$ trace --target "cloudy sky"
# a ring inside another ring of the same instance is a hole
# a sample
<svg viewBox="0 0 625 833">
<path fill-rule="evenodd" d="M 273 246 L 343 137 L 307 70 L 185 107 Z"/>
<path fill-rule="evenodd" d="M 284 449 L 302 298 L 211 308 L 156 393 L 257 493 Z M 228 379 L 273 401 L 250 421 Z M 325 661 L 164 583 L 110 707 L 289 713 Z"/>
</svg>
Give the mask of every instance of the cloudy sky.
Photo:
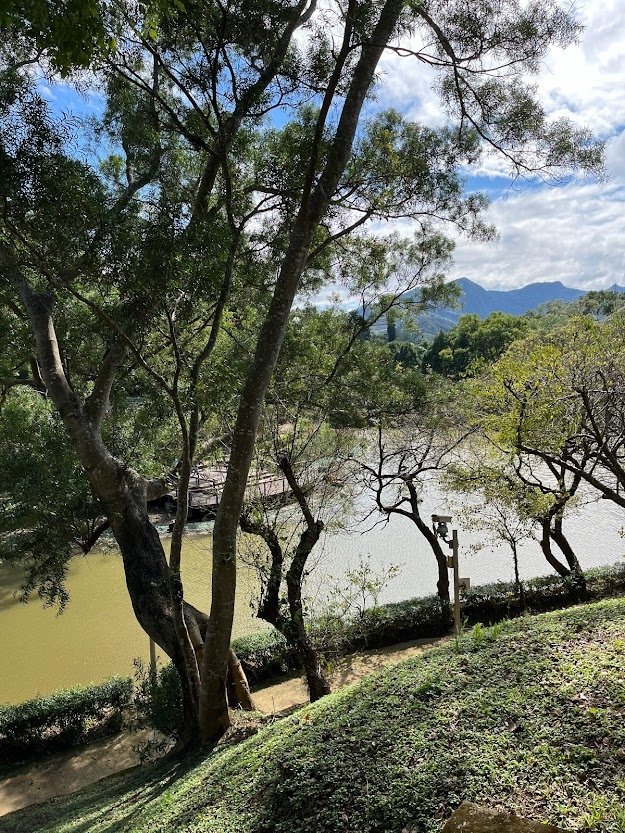
<svg viewBox="0 0 625 833">
<path fill-rule="evenodd" d="M 541 280 L 560 280 L 567 285 L 585 288 L 604 288 L 614 283 L 625 284 L 625 2 L 621 0 L 576 0 L 577 17 L 585 27 L 579 44 L 564 50 L 553 50 L 545 61 L 537 81 L 542 102 L 547 112 L 554 117 L 567 116 L 607 142 L 606 157 L 608 179 L 605 184 L 577 181 L 566 186 L 514 187 L 503 177 L 490 173 L 487 190 L 495 196 L 488 215 L 500 233 L 498 241 L 482 245 L 458 239 L 455 262 L 449 277 L 466 276 L 490 288 L 510 288 Z M 431 122 L 442 119 L 436 97 L 430 89 L 431 82 L 422 66 L 410 60 L 389 56 L 384 61 L 383 89 L 386 102 L 397 106 L 417 119 Z"/>
<path fill-rule="evenodd" d="M 493 200 L 488 215 L 500 233 L 497 241 L 479 244 L 459 238 L 450 279 L 466 276 L 490 288 L 512 288 L 536 281 L 559 280 L 568 285 L 583 288 L 605 288 L 616 282 L 625 286 L 625 0 L 574 0 L 577 17 L 585 27 L 578 45 L 548 53 L 536 82 L 543 106 L 553 118 L 565 116 L 586 127 L 606 142 L 606 183 L 576 180 L 565 186 L 512 184 L 493 166 L 478 179 L 467 176 L 468 188 L 485 187 Z M 434 77 L 422 63 L 390 53 L 382 60 L 378 105 L 396 107 L 415 119 L 431 125 L 445 122 L 436 93 L 431 89 Z M 86 100 L 65 88 L 61 91 L 47 91 L 60 109 L 98 112 L 102 105 L 98 95 Z"/>
</svg>

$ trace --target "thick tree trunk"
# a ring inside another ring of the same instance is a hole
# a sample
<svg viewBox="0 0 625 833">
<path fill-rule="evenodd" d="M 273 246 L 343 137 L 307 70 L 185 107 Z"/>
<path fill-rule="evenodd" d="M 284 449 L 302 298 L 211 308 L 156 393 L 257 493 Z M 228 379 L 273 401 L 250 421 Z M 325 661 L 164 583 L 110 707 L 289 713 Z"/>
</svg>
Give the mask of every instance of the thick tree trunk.
<svg viewBox="0 0 625 833">
<path fill-rule="evenodd" d="M 286 577 L 290 621 L 288 625 L 290 640 L 295 646 L 302 662 L 309 692 L 310 701 L 313 702 L 330 693 L 330 686 L 325 676 L 318 651 L 311 642 L 305 627 L 302 599 L 302 587 L 306 564 L 311 553 L 318 541 L 324 528 L 324 521 L 314 519 L 304 492 L 296 478 L 289 459 L 285 457 L 280 462 L 280 466 L 299 505 L 306 522 L 306 527 L 302 532 Z"/>
<path fill-rule="evenodd" d="M 413 511 L 412 518 L 419 531 L 426 539 L 436 559 L 438 575 L 437 584 L 437 594 L 440 602 L 441 610 L 441 623 L 444 631 L 448 630 L 452 624 L 452 613 L 450 599 L 450 593 L 449 570 L 447 563 L 447 557 L 442 548 L 439 540 L 433 531 L 424 521 L 418 512 L 415 512 L 413 506 Z"/>
<path fill-rule="evenodd" d="M 551 533 L 551 537 L 560 549 L 566 560 L 572 575 L 574 576 L 579 587 L 582 592 L 586 594 L 586 582 L 584 574 L 578 559 L 568 540 L 563 531 L 561 517 L 555 517 Z"/>
<path fill-rule="evenodd" d="M 325 675 L 318 650 L 312 644 L 306 632 L 303 617 L 297 616 L 291 625 L 296 632 L 294 643 L 302 663 L 308 689 L 310 702 L 314 702 L 331 692 L 331 687 Z"/>
<path fill-rule="evenodd" d="M 183 695 L 183 732 L 178 746 L 194 744 L 199 739 L 198 707 L 197 696 L 190 683 L 187 668 L 188 661 L 175 623 L 171 592 L 169 567 L 161 541 L 156 530 L 148 518 L 144 489 L 139 478 L 128 470 L 123 476 L 117 500 L 99 495 L 111 520 L 111 528 L 121 550 L 127 587 L 135 615 L 140 625 L 171 659 L 180 676 Z"/>
<path fill-rule="evenodd" d="M 252 711 L 256 710 L 247 678 L 240 662 L 234 650 L 230 649 L 228 660 L 228 680 L 231 693 L 231 705 L 247 711 Z"/>
</svg>

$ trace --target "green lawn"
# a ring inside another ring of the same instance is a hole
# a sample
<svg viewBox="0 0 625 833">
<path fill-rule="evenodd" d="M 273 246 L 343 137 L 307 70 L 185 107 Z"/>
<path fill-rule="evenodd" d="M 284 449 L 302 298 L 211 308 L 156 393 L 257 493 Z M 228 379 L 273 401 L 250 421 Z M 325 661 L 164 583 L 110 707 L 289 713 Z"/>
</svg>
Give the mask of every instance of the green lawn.
<svg viewBox="0 0 625 833">
<path fill-rule="evenodd" d="M 440 831 L 444 820 L 464 798 L 554 823 L 566 829 L 625 833 L 625 600 L 617 599 L 510 622 L 491 629 L 476 628 L 459 641 L 436 649 L 345 689 L 266 728 L 250 739 L 178 765 L 158 765 L 128 776 L 118 776 L 77 795 L 23 811 L 0 821 L 0 833 L 42 831 L 82 833 L 171 833 L 383 833 Z"/>
</svg>

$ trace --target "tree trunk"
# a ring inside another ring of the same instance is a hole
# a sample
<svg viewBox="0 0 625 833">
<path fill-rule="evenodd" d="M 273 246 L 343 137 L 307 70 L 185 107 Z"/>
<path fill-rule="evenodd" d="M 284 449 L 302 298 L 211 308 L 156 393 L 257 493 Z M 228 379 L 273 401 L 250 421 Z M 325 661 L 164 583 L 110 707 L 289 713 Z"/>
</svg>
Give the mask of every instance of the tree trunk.
<svg viewBox="0 0 625 833">
<path fill-rule="evenodd" d="M 247 678 L 240 662 L 234 650 L 230 649 L 228 660 L 228 679 L 231 693 L 230 697 L 231 707 L 239 707 L 244 710 L 249 711 L 255 711 L 256 709 L 250 690 Z"/>
<path fill-rule="evenodd" d="M 290 620 L 288 627 L 290 641 L 294 644 L 302 662 L 309 692 L 310 701 L 313 702 L 330 693 L 330 686 L 324 674 L 318 650 L 312 645 L 305 626 L 302 603 L 302 585 L 307 559 L 318 541 L 324 526 L 322 521 L 313 519 L 299 487 L 294 481 L 289 467 L 285 473 L 295 494 L 300 496 L 306 506 L 307 526 L 302 533 L 286 578 Z"/>
<path fill-rule="evenodd" d="M 520 579 L 517 547 L 515 543 L 512 543 L 511 546 L 513 557 L 515 581 L 515 585 L 521 606 L 524 612 L 527 608 L 525 590 L 523 582 Z"/>
<path fill-rule="evenodd" d="M 444 632 L 451 628 L 453 618 L 450 599 L 449 569 L 447 565 L 447 557 L 442 548 L 439 540 L 433 531 L 423 520 L 419 512 L 415 512 L 413 507 L 413 511 L 412 518 L 419 531 L 426 539 L 431 548 L 436 560 L 438 573 L 437 588 L 437 593 L 441 608 L 441 623 Z"/>
<path fill-rule="evenodd" d="M 558 574 L 563 577 L 568 577 L 571 573 L 570 569 L 559 561 L 554 555 L 551 546 L 551 517 L 547 516 L 541 519 L 541 535 L 540 544 L 544 555 L 547 561 Z"/>
<path fill-rule="evenodd" d="M 261 411 L 273 371 L 279 355 L 290 311 L 303 273 L 314 234 L 326 212 L 350 157 L 363 105 L 374 78 L 377 65 L 404 9 L 404 0 L 386 0 L 370 38 L 362 42 L 352 77 L 344 97 L 334 137 L 329 142 L 323 171 L 317 176 L 314 165 L 326 125 L 322 114 L 328 112 L 340 80 L 340 66 L 333 76 L 333 88 L 328 88 L 321 107 L 316 144 L 311 149 L 311 164 L 306 176 L 306 183 L 266 318 L 260 330 L 252 363 L 242 390 L 232 441 L 230 461 L 213 533 L 213 564 L 211 612 L 204 654 L 201 688 L 200 722 L 203 739 L 208 742 L 218 737 L 229 724 L 225 683 L 236 592 L 236 539 Z"/>
<path fill-rule="evenodd" d="M 148 519 L 144 488 L 134 473 L 126 471 L 120 484 L 118 500 L 105 499 L 100 496 L 111 519 L 111 527 L 121 551 L 127 587 L 135 615 L 140 625 L 171 659 L 180 676 L 183 695 L 183 736 L 185 744 L 193 744 L 199 737 L 197 700 L 187 673 L 187 659 L 174 622 L 169 569 L 163 547 L 157 532 Z M 184 745 L 181 737 L 178 745 Z"/>
<path fill-rule="evenodd" d="M 576 588 L 581 598 L 585 597 L 587 593 L 586 579 L 578 559 L 563 531 L 562 526 L 562 517 L 556 517 L 551 531 L 551 538 L 555 542 L 562 552 L 570 569 L 570 575 L 573 577 Z"/>
<path fill-rule="evenodd" d="M 314 702 L 332 691 L 324 672 L 318 650 L 311 643 L 304 626 L 303 617 L 297 616 L 293 625 L 297 633 L 295 640 L 295 645 L 303 667 L 309 694 L 310 702 Z"/>
</svg>

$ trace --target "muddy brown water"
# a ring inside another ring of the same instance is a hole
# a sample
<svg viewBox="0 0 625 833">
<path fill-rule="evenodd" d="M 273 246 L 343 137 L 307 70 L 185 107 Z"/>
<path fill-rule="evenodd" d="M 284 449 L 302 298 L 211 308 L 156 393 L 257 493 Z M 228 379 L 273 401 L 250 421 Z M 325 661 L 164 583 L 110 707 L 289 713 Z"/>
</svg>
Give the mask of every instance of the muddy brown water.
<svg viewBox="0 0 625 833">
<path fill-rule="evenodd" d="M 20 580 L 20 573 L 6 565 L 0 565 L 0 703 L 13 703 L 69 686 L 101 681 L 111 676 L 132 674 L 134 658 L 149 659 L 149 640 L 135 619 L 125 584 L 121 558 L 115 551 L 97 552 L 71 560 L 67 583 L 71 599 L 61 615 L 53 608 L 44 608 L 36 598 L 24 605 L 14 596 Z M 203 611 L 210 608 L 211 578 L 211 537 L 207 535 L 188 536 L 184 546 L 182 566 L 186 598 Z M 238 572 L 238 598 L 234 627 L 235 637 L 267 628 L 253 616 L 250 604 L 256 585 L 256 574 L 241 566 Z"/>
</svg>

